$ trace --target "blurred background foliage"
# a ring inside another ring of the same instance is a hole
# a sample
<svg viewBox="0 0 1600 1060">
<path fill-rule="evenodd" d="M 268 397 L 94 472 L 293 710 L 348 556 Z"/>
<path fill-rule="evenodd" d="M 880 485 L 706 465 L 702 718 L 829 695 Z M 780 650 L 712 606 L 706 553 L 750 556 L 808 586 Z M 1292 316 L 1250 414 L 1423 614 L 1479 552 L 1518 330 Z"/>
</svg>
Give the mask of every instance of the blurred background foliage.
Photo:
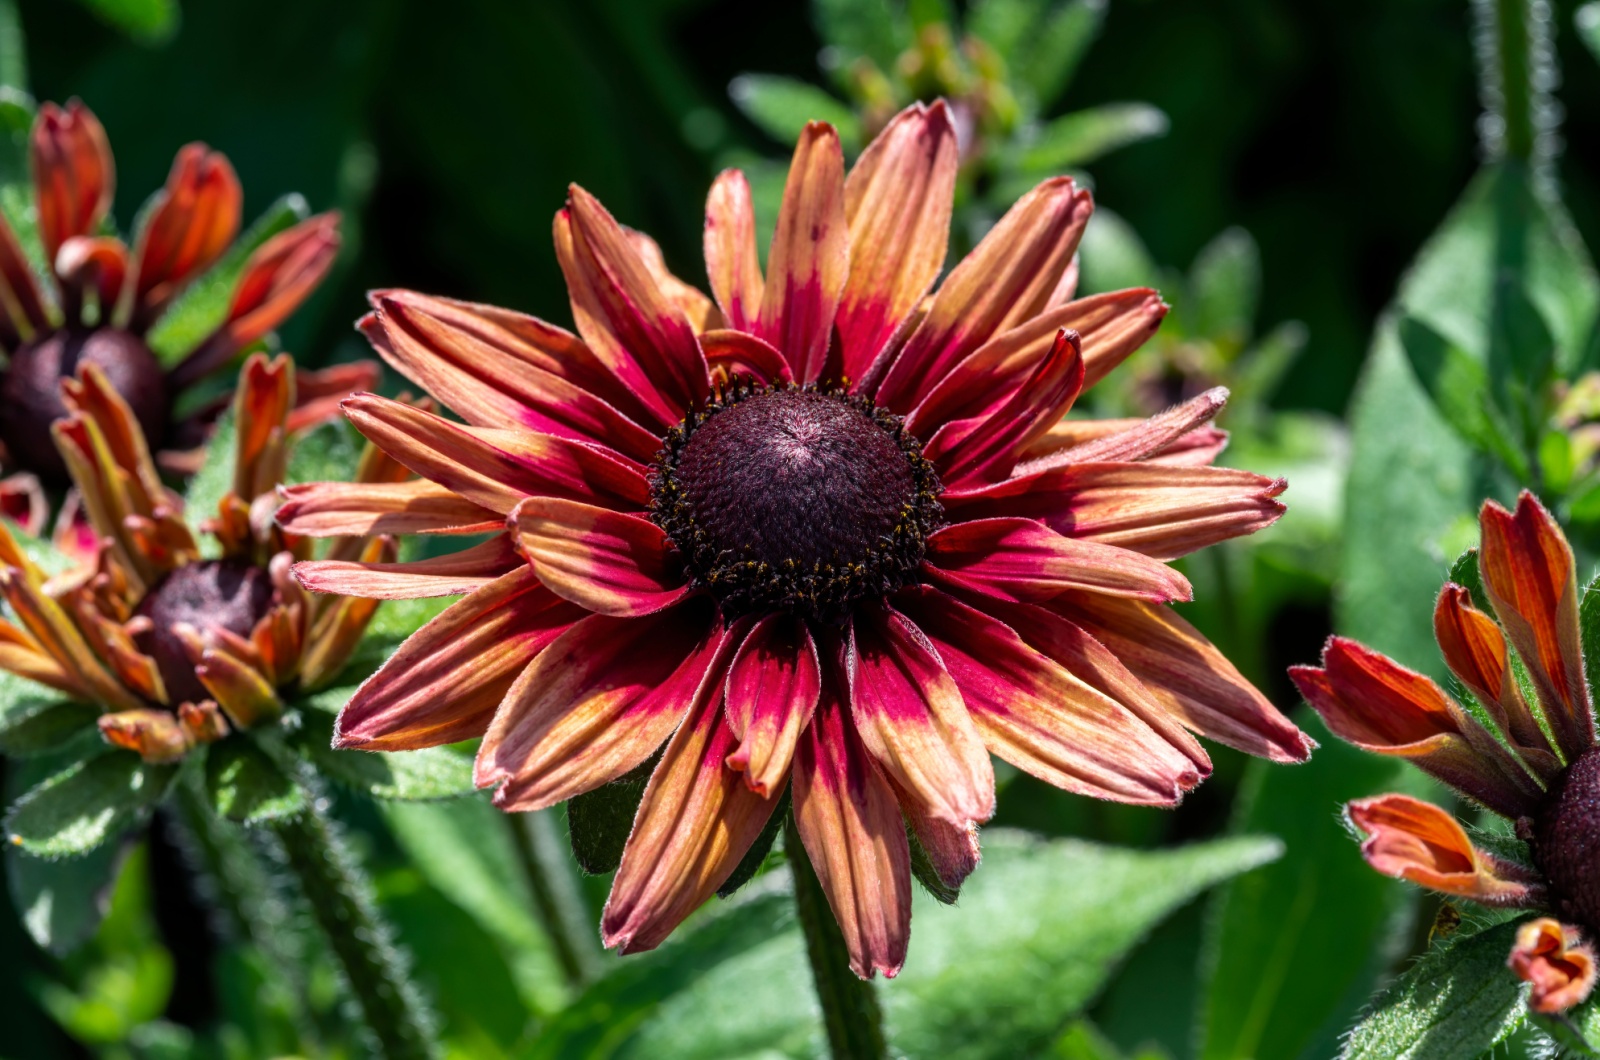
<svg viewBox="0 0 1600 1060">
<path fill-rule="evenodd" d="M 970 126 L 988 148 L 968 158 L 955 243 L 970 243 L 1021 189 L 1044 173 L 1071 169 L 1093 185 L 1101 212 L 1084 247 L 1083 289 L 1157 285 L 1174 308 L 1156 342 L 1093 400 L 1100 415 L 1137 415 L 1218 381 L 1235 389 L 1229 464 L 1289 477 L 1291 514 L 1263 537 L 1194 557 L 1195 619 L 1285 708 L 1296 703 L 1282 669 L 1312 659 L 1335 618 L 1414 667 L 1436 669 L 1426 611 L 1479 497 L 1508 489 L 1506 462 L 1479 457 L 1406 368 L 1427 363 L 1430 325 L 1460 343 L 1427 280 L 1475 245 L 1441 240 L 1397 299 L 1403 274 L 1467 189 L 1480 160 L 1471 12 L 1465 0 L 1013 0 L 749 4 L 723 0 L 459 0 L 447 6 L 415 0 L 0 0 L 20 11 L 27 71 L 0 72 L 44 100 L 82 96 L 106 125 L 118 160 L 118 215 L 131 218 L 183 143 L 200 138 L 231 157 L 254 217 L 287 192 L 346 212 L 348 245 L 337 274 L 284 332 L 285 346 L 314 366 L 364 353 L 350 326 L 369 287 L 402 286 L 516 307 L 564 322 L 570 314 L 548 234 L 569 180 L 593 190 L 623 221 L 657 237 L 673 270 L 698 283 L 703 200 L 711 175 L 728 163 L 779 174 L 793 128 L 807 117 L 831 118 L 860 138 L 911 96 L 936 90 L 969 100 Z M 1206 1058 L 1327 1056 L 1378 983 L 1424 945 L 1433 910 L 1365 868 L 1334 817 L 1340 799 L 1413 780 L 1327 739 L 1309 767 L 1268 769 L 1216 748 L 1216 776 L 1174 814 L 1087 802 L 1005 770 L 997 831 L 956 915 L 922 903 L 906 976 L 883 991 L 891 1030 L 908 1055 Z M 483 802 L 335 807 L 367 861 L 455 1056 L 805 1056 L 821 1041 L 790 910 L 771 879 L 701 914 L 698 928 L 651 956 L 617 963 L 552 938 L 551 918 L 593 923 L 605 881 L 568 877 L 550 894 L 529 889 L 518 865 L 528 849 L 565 847 L 559 814 L 504 827 Z M 182 835 L 158 828 L 126 857 L 106 918 L 88 946 L 64 957 L 37 949 L 16 912 L 0 919 L 0 991 L 17 1000 L 0 1055 L 344 1055 L 337 986 L 314 947 L 296 956 L 310 971 L 289 999 L 251 948 L 231 947 L 187 871 Z M 1576 3 L 1553 3 L 1566 145 L 1554 173 L 1584 244 L 1600 238 L 1600 71 L 1575 32 Z M 1600 403 L 1574 380 L 1557 412 L 1567 426 L 1600 420 Z M 1288 854 L 1207 898 L 1206 888 L 1280 855 L 1272 839 L 1216 838 L 1232 831 L 1288 838 Z M 1366 365 L 1352 441 L 1341 423 Z M 1020 929 L 999 931 L 983 910 L 1005 906 Z M 850 21 L 881 9 L 899 20 L 874 29 Z M 1590 282 L 1582 254 L 1561 266 Z"/>
</svg>

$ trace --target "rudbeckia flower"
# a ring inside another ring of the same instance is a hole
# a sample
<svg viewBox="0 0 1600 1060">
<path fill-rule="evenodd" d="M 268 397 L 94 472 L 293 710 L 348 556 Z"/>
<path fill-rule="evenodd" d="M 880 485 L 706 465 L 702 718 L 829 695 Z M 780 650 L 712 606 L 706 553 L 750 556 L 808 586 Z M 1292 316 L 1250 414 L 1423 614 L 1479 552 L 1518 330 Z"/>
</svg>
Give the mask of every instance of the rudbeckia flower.
<svg viewBox="0 0 1600 1060">
<path fill-rule="evenodd" d="M 271 360 L 257 353 L 245 364 L 235 402 L 237 438 L 232 486 L 205 525 L 218 546 L 205 553 L 183 516 L 183 503 L 163 485 L 134 411 L 95 363 L 85 365 L 63 386 L 66 415 L 51 429 L 80 497 L 92 562 L 50 578 L 0 525 L 0 593 L 13 617 L 0 620 L 0 667 L 99 709 L 96 722 L 105 739 L 156 764 L 177 761 L 201 745 L 277 720 L 285 707 L 280 691 L 314 689 L 331 681 L 349 657 L 377 606 L 372 600 L 311 599 L 288 574 L 293 560 L 310 556 L 312 542 L 285 534 L 272 521 L 276 489 L 285 471 L 295 388 L 293 364 L 285 354 Z M 393 555 L 393 541 L 356 539 L 335 543 L 334 554 L 376 560 Z M 358 479 L 391 481 L 409 473 L 374 451 L 363 460 Z"/>
<path fill-rule="evenodd" d="M 1600 756 L 1595 744 L 1595 717 L 1582 654 L 1575 558 L 1557 523 L 1532 494 L 1523 492 L 1514 513 L 1490 501 L 1480 511 L 1481 544 L 1475 574 L 1482 585 L 1446 584 L 1435 606 L 1435 634 L 1445 661 L 1477 709 L 1470 711 L 1431 680 L 1351 640 L 1331 638 L 1320 667 L 1293 667 L 1291 677 L 1334 734 L 1363 749 L 1408 759 L 1476 804 L 1512 822 L 1522 848 L 1507 852 L 1483 835 L 1475 839 L 1448 811 L 1398 793 L 1351 802 L 1346 817 L 1363 839 L 1362 854 L 1374 870 L 1493 908 L 1541 910 L 1555 915 L 1523 924 L 1507 963 L 1533 986 L 1529 1003 L 1539 1012 L 1561 1012 L 1587 997 L 1595 982 L 1594 940 L 1600 928 L 1600 880 L 1592 870 L 1600 838 Z"/>
<path fill-rule="evenodd" d="M 197 468 L 207 430 L 229 399 L 179 410 L 186 391 L 286 320 L 326 276 L 339 246 L 337 214 L 314 216 L 266 240 L 244 260 L 225 313 L 214 329 L 168 369 L 146 343 L 150 332 L 187 286 L 225 259 L 240 230 L 242 190 L 225 156 L 197 142 L 179 150 L 164 188 L 146 204 L 130 246 L 107 230 L 115 183 L 114 161 L 104 129 L 89 109 L 75 99 L 62 108 L 48 102 L 40 109 L 29 141 L 44 284 L 11 225 L 0 219 L 0 459 L 0 512 L 35 534 L 47 519 L 45 488 L 65 485 L 68 469 L 52 440 L 49 425 L 66 414 L 60 386 L 92 364 L 129 409 L 163 470 L 186 474 Z M 372 386 L 373 376 L 342 367 L 327 374 L 302 373 L 299 390 L 303 401 Z"/>
<path fill-rule="evenodd" d="M 957 162 L 956 137 L 944 104 L 902 111 L 846 173 L 835 130 L 812 123 L 800 137 L 764 270 L 745 177 L 728 170 L 712 185 L 704 228 L 710 297 L 668 272 L 657 247 L 575 186 L 553 227 L 578 333 L 507 310 L 400 291 L 379 291 L 361 327 L 382 357 L 466 421 L 460 424 L 367 394 L 348 399 L 345 413 L 366 437 L 423 478 L 383 487 L 291 486 L 278 518 L 292 534 L 497 533 L 463 552 L 408 564 L 304 563 L 295 571 L 307 589 L 373 598 L 467 594 L 403 644 L 341 712 L 336 746 L 401 751 L 482 735 L 475 777 L 506 811 L 548 808 L 653 763 L 602 922 L 603 941 L 626 952 L 653 948 L 735 871 L 789 797 L 800 839 L 828 896 L 858 975 L 896 974 L 907 952 L 913 842 L 950 888 L 978 863 L 977 825 L 995 812 L 992 753 L 1065 790 L 1135 804 L 1172 806 L 1211 770 L 1195 732 L 1278 761 L 1304 760 L 1312 744 L 1167 604 L 1190 597 L 1190 585 L 1167 561 L 1276 521 L 1283 482 L 1208 466 L 1225 439 L 1210 423 L 1226 396 L 1215 391 L 1147 421 L 1063 420 L 1076 399 L 1157 329 L 1166 308 L 1151 289 L 1073 299 L 1075 250 L 1091 212 L 1090 195 L 1067 178 L 1047 180 L 1022 199 L 941 283 Z"/>
</svg>

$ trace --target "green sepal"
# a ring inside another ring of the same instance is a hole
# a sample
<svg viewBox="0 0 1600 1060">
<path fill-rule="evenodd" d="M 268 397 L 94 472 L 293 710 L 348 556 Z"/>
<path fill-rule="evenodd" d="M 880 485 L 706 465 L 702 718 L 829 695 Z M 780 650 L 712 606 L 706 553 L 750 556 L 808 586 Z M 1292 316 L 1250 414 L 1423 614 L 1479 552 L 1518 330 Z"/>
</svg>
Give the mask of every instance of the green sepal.
<svg viewBox="0 0 1600 1060">
<path fill-rule="evenodd" d="M 906 830 L 910 851 L 910 858 L 912 875 L 933 898 L 945 905 L 954 905 L 959 898 L 960 886 L 952 887 L 944 882 L 935 869 L 928 853 L 913 829 L 908 823 Z"/>
<path fill-rule="evenodd" d="M 582 870 L 591 876 L 614 872 L 618 867 L 648 780 L 659 759 L 658 755 L 616 780 L 571 799 L 566 804 L 569 834 L 574 856 Z"/>
<path fill-rule="evenodd" d="M 5 827 L 9 843 L 30 854 L 46 858 L 77 857 L 88 853 L 114 837 L 144 822 L 153 806 L 162 797 L 176 771 L 176 766 L 146 764 L 133 752 L 109 749 L 69 765 L 23 795 L 6 815 Z"/>
<path fill-rule="evenodd" d="M 228 819 L 247 825 L 255 825 L 283 818 L 302 811 L 306 804 L 306 793 L 292 776 L 248 734 L 236 733 L 207 747 L 205 770 L 205 791 L 216 813 Z"/>
<path fill-rule="evenodd" d="M 1483 586 L 1479 562 L 1479 549 L 1475 547 L 1466 550 L 1453 562 L 1450 568 L 1447 581 L 1461 586 L 1467 589 L 1474 607 L 1491 615 L 1495 614 Z"/>
<path fill-rule="evenodd" d="M 1579 612 L 1582 651 L 1587 682 L 1591 690 L 1600 689 L 1600 575 L 1596 575 L 1581 592 Z"/>
<path fill-rule="evenodd" d="M 719 898 L 729 898 L 758 875 L 763 869 L 772 850 L 777 836 L 782 830 L 790 811 L 790 791 L 786 788 L 778 798 L 776 805 L 767 823 L 732 873 L 716 892 Z"/>
</svg>

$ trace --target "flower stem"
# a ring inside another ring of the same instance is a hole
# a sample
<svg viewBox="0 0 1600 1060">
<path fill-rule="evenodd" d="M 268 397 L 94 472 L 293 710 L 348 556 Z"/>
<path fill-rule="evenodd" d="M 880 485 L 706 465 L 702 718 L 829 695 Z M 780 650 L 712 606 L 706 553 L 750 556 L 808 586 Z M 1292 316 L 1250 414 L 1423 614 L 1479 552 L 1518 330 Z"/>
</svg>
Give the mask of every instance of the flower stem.
<svg viewBox="0 0 1600 1060">
<path fill-rule="evenodd" d="M 391 932 L 379 916 L 370 885 L 339 833 L 338 826 L 328 818 L 314 795 L 303 812 L 275 820 L 271 826 L 281 845 L 287 867 L 299 881 L 311 914 L 325 935 L 363 1019 L 376 1041 L 376 1053 L 389 1059 L 435 1057 L 439 1053 L 421 999 L 410 982 L 400 956 L 390 942 Z"/>
<path fill-rule="evenodd" d="M 1491 161 L 1505 159 L 1526 164 L 1539 176 L 1546 178 L 1556 151 L 1556 110 L 1551 93 L 1557 78 L 1550 0 L 1474 0 L 1475 29 L 1480 81 L 1480 96 L 1487 115 L 1480 126 L 1484 149 Z"/>
<path fill-rule="evenodd" d="M 563 841 L 554 832 L 548 810 L 505 815 L 519 862 L 538 916 L 550 939 L 557 959 L 571 987 L 577 992 L 596 975 L 599 953 L 594 943 L 595 933 L 574 880 L 552 868 L 563 863 Z"/>
<path fill-rule="evenodd" d="M 793 874 L 795 903 L 834 1060 L 880 1060 L 887 1055 L 880 1008 L 873 984 L 858 977 L 851 971 L 849 953 L 821 885 L 808 858 L 791 816 L 785 824 L 785 850 Z"/>
</svg>

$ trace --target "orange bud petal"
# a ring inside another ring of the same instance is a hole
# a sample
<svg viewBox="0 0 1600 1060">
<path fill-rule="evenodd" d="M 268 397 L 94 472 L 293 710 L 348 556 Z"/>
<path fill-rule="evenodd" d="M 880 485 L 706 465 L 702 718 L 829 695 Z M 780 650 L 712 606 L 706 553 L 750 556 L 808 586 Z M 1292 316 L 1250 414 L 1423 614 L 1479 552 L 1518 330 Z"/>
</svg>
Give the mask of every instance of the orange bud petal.
<svg viewBox="0 0 1600 1060">
<path fill-rule="evenodd" d="M 1593 988 L 1596 976 L 1596 962 L 1593 947 L 1579 940 L 1578 929 L 1543 916 L 1520 926 L 1507 964 L 1518 977 L 1532 984 L 1528 1005 L 1536 1012 L 1551 1014 L 1564 1012 L 1587 999 Z"/>
</svg>

